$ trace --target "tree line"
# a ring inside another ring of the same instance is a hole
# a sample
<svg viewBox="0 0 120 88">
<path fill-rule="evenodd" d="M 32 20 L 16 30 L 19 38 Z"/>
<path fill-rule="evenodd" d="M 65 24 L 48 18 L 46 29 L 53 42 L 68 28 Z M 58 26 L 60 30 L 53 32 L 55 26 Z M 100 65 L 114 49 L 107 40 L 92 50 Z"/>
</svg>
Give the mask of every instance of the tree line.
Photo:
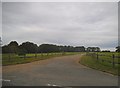
<svg viewBox="0 0 120 88">
<path fill-rule="evenodd" d="M 45 53 L 60 52 L 86 52 L 84 51 L 93 52 L 100 52 L 100 48 L 98 47 L 89 47 L 85 48 L 84 46 L 75 46 L 77 47 L 69 46 L 56 45 L 50 44 L 42 44 L 38 46 L 38 45 L 28 41 L 29 42 L 23 42 L 23 43 L 19 45 L 16 41 L 11 41 L 9 44 L 2 46 L 2 53 L 13 53 L 18 54 L 33 53 Z M 120 51 L 120 47 L 119 46 L 115 48 L 118 49 L 115 51 Z"/>
<path fill-rule="evenodd" d="M 19 45 L 16 41 L 12 41 L 7 45 L 2 46 L 2 53 L 14 53 L 18 54 L 25 53 L 45 53 L 60 52 L 85 52 L 85 47 L 83 46 L 76 47 L 70 46 L 61 46 L 50 44 L 42 44 L 38 46 L 38 45 L 31 42 L 23 42 L 23 43 Z"/>
</svg>

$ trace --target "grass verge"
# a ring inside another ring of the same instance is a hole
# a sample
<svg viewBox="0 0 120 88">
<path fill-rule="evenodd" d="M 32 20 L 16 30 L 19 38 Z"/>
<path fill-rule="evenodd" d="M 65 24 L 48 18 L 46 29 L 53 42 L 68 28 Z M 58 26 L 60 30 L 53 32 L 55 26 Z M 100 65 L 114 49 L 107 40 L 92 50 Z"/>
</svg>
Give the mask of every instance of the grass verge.
<svg viewBox="0 0 120 88">
<path fill-rule="evenodd" d="M 96 59 L 90 56 L 83 55 L 85 56 L 82 56 L 79 62 L 81 64 L 87 66 L 91 68 L 105 72 L 110 73 L 114 75 L 120 75 L 119 73 L 120 73 L 119 71 L 118 73 L 118 66 L 115 66 L 113 69 L 112 65 L 108 64 L 110 63 L 104 62 L 105 63 L 97 61 Z"/>
<path fill-rule="evenodd" d="M 25 58 L 17 55 L 18 54 L 11 54 L 10 56 L 10 60 L 9 58 L 9 54 L 3 54 L 2 57 L 2 66 L 12 65 L 21 64 L 28 63 L 41 60 L 50 59 L 50 58 L 63 56 L 72 55 L 78 54 L 80 53 L 68 52 L 64 53 L 66 54 L 58 53 L 48 53 L 50 54 L 45 53 L 41 54 L 37 54 L 37 57 L 35 57 L 35 54 L 27 54 Z"/>
</svg>

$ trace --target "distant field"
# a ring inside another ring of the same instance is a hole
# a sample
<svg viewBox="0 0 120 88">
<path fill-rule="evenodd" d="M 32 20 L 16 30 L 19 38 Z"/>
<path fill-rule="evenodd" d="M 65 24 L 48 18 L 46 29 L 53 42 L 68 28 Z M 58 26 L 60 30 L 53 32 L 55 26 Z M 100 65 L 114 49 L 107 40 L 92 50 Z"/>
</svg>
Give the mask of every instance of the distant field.
<svg viewBox="0 0 120 88">
<path fill-rule="evenodd" d="M 119 74 L 120 76 L 120 72 L 118 72 L 118 68 L 120 67 L 119 61 L 120 57 L 119 58 L 120 55 L 118 53 L 114 52 L 100 52 L 98 53 L 88 53 L 81 58 L 80 63 L 89 67 L 99 70 L 110 73 L 116 75 L 117 75 Z M 97 56 L 98 54 L 98 58 L 97 60 Z M 114 54 L 114 58 L 113 60 L 113 56 Z"/>
<path fill-rule="evenodd" d="M 20 56 L 16 54 L 2 54 L 2 64 L 3 66 L 7 65 L 11 65 L 18 64 L 27 63 L 40 60 L 48 59 L 49 58 L 63 56 L 68 55 L 81 54 L 78 52 L 66 52 L 62 53 L 41 53 L 43 54 L 40 53 L 36 55 L 34 54 L 26 54 L 25 58 L 24 56 Z"/>
</svg>

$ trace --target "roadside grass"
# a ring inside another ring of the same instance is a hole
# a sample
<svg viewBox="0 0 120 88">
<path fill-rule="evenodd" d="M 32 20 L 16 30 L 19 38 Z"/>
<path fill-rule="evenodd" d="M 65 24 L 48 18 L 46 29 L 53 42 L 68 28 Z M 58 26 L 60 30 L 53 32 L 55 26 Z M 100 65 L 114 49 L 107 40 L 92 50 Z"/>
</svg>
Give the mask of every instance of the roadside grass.
<svg viewBox="0 0 120 88">
<path fill-rule="evenodd" d="M 114 75 L 120 75 L 120 69 L 117 68 L 120 68 L 120 65 L 116 64 L 115 64 L 114 68 L 111 63 L 106 62 L 102 62 L 102 61 L 96 59 L 96 57 L 88 56 L 89 55 L 85 55 L 81 57 L 80 62 L 82 64 L 91 68 L 99 70 L 105 72 L 110 73 Z M 112 58 L 108 58 L 104 56 L 104 57 L 101 58 L 104 59 L 108 60 L 108 59 L 112 61 Z M 110 53 L 106 53 L 109 55 L 110 55 Z M 118 62 L 118 60 L 115 61 Z M 105 54 L 105 53 L 104 52 L 104 54 Z"/>
<path fill-rule="evenodd" d="M 112 57 L 114 53 L 115 57 L 116 55 L 117 57 L 116 56 L 114 60 L 116 64 L 117 62 L 118 64 L 120 56 L 119 53 L 115 52 L 100 52 L 98 53 L 99 57 L 99 58 L 103 59 L 102 58 L 109 61 L 113 61 Z M 102 55 L 103 55 L 103 56 L 99 56 Z M 104 56 L 104 55 L 105 55 L 106 56 Z"/>
<path fill-rule="evenodd" d="M 2 64 L 3 66 L 10 65 L 20 64 L 33 62 L 34 61 L 43 60 L 55 57 L 65 56 L 70 55 L 81 54 L 78 52 L 66 52 L 62 53 L 41 53 L 43 54 L 39 53 L 38 53 L 36 57 L 35 54 L 26 54 L 25 58 L 24 56 L 20 56 L 16 54 L 2 54 Z"/>
</svg>

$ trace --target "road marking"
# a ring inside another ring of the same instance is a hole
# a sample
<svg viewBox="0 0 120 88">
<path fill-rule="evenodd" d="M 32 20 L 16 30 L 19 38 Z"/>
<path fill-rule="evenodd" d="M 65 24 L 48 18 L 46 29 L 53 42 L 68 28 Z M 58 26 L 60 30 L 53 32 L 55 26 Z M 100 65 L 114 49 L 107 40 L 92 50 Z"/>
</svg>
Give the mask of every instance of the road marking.
<svg viewBox="0 0 120 88">
<path fill-rule="evenodd" d="M 51 84 L 46 84 L 49 86 L 51 86 Z"/>
<path fill-rule="evenodd" d="M 46 85 L 49 86 L 58 86 L 60 85 L 48 84 Z"/>
<path fill-rule="evenodd" d="M 54 86 L 59 86 L 57 85 L 51 85 Z"/>
<path fill-rule="evenodd" d="M 9 82 L 12 80 L 6 79 L 0 79 L 0 80 L 4 81 Z"/>
<path fill-rule="evenodd" d="M 3 81 L 10 82 L 12 80 L 4 79 L 3 80 Z"/>
</svg>

